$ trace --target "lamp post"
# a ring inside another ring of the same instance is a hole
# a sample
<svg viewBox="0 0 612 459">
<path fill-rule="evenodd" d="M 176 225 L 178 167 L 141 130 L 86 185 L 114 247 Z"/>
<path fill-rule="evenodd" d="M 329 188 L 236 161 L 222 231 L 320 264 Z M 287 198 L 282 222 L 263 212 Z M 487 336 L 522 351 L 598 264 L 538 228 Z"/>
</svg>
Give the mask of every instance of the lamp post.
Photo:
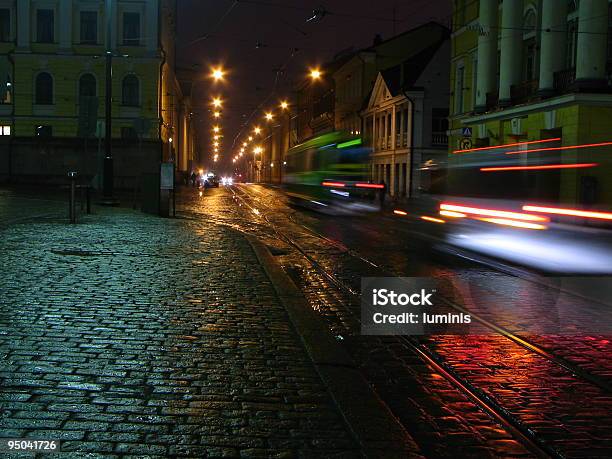
<svg viewBox="0 0 612 459">
<path fill-rule="evenodd" d="M 106 60 L 105 103 L 105 153 L 103 165 L 103 201 L 110 204 L 114 203 L 114 170 L 112 152 L 112 42 L 111 38 L 112 28 L 112 0 L 106 0 Z"/>
</svg>

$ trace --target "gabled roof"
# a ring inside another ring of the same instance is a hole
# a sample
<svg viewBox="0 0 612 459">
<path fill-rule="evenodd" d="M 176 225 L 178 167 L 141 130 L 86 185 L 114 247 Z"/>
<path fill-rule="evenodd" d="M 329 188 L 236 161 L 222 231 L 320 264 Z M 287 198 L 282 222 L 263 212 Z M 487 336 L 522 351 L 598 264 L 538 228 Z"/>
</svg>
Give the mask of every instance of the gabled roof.
<svg viewBox="0 0 612 459">
<path fill-rule="evenodd" d="M 447 38 L 444 38 L 405 60 L 400 64 L 381 71 L 378 75 L 373 88 L 364 102 L 362 109 L 366 109 L 374 104 L 380 97 L 381 91 L 387 90 L 390 97 L 401 95 L 406 91 L 416 89 L 415 84 L 438 50 Z"/>
</svg>

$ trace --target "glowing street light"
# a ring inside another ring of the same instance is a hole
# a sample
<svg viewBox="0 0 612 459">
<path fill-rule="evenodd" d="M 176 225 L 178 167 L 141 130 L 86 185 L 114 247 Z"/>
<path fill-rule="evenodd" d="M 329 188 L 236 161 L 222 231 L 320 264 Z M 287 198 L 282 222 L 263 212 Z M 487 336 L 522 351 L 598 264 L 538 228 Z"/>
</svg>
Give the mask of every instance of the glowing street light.
<svg viewBox="0 0 612 459">
<path fill-rule="evenodd" d="M 265 115 L 266 120 L 269 121 L 273 120 L 274 114 L 273 116 L 272 112 L 267 112 Z"/>
<path fill-rule="evenodd" d="M 321 70 L 317 68 L 312 68 L 311 70 L 310 68 L 310 73 L 309 75 L 312 80 L 317 80 L 321 78 L 322 74 Z"/>
<path fill-rule="evenodd" d="M 219 81 L 223 80 L 225 72 L 221 67 L 216 67 L 218 68 L 213 68 L 210 75 L 215 81 Z"/>
<path fill-rule="evenodd" d="M 217 147 L 219 146 L 219 142 L 218 141 L 214 141 L 213 144 L 216 148 Z"/>
<path fill-rule="evenodd" d="M 261 153 L 263 150 L 263 148 L 259 146 L 254 149 L 254 153 L 257 154 Z"/>
<path fill-rule="evenodd" d="M 212 103 L 213 106 L 216 107 L 221 107 L 222 103 L 222 101 L 220 97 L 215 97 L 217 98 L 213 98 Z"/>
<path fill-rule="evenodd" d="M 248 138 L 249 141 L 252 141 L 253 139 L 252 135 L 251 137 L 250 135 Z"/>
<path fill-rule="evenodd" d="M 259 134 L 261 133 L 261 128 L 258 126 L 257 125 L 254 129 L 254 133 L 258 135 Z"/>
<path fill-rule="evenodd" d="M 215 118 L 219 118 L 221 114 L 219 111 L 215 111 L 214 110 L 213 115 Z"/>
<path fill-rule="evenodd" d="M 243 142 L 243 146 L 245 147 L 248 146 L 248 142 Z"/>
<path fill-rule="evenodd" d="M 280 107 L 283 111 L 284 110 L 288 109 L 289 105 L 288 102 L 283 100 L 283 101 L 280 102 Z"/>
<path fill-rule="evenodd" d="M 220 129 L 219 126 L 214 126 L 213 129 L 214 132 L 217 133 L 221 130 Z"/>
</svg>

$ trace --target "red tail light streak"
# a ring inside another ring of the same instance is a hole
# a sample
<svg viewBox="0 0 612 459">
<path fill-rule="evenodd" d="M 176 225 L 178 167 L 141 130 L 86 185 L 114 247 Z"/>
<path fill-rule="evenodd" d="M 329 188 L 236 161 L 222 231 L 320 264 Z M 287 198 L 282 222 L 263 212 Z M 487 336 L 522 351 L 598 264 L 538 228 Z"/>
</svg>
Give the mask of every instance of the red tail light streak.
<svg viewBox="0 0 612 459">
<path fill-rule="evenodd" d="M 563 208 L 549 207 L 534 206 L 530 205 L 526 205 L 521 208 L 526 211 L 533 212 L 552 214 L 556 215 L 571 216 L 586 218 L 598 219 L 607 220 L 612 220 L 612 213 L 591 211 L 587 211 L 578 209 Z"/>
<path fill-rule="evenodd" d="M 509 155 L 512 154 L 518 154 L 535 152 L 556 151 L 573 149 L 594 148 L 608 146 L 612 146 L 612 142 L 603 142 L 601 143 L 582 144 L 578 145 L 568 146 L 553 147 L 541 148 L 522 150 L 511 151 L 504 153 Z"/>
<path fill-rule="evenodd" d="M 358 188 L 366 188 L 379 189 L 383 189 L 384 187 L 385 186 L 381 184 L 363 183 L 357 183 L 354 185 Z"/>
<path fill-rule="evenodd" d="M 465 214 L 489 217 L 496 217 L 514 220 L 541 222 L 545 222 L 549 221 L 549 218 L 537 215 L 515 212 L 493 209 L 481 208 L 459 205 L 448 203 L 440 203 L 440 211 L 448 211 L 457 212 Z"/>
<path fill-rule="evenodd" d="M 561 138 L 553 138 L 549 139 L 530 141 L 512 143 L 501 145 L 496 146 L 480 147 L 470 149 L 466 149 L 458 150 L 453 151 L 453 154 L 474 152 L 477 151 L 487 151 L 504 148 L 512 147 L 516 147 L 524 145 L 538 144 L 557 141 L 561 141 Z"/>
<path fill-rule="evenodd" d="M 345 183 L 339 182 L 330 182 L 324 181 L 323 183 L 322 181 L 322 186 L 333 187 L 345 187 Z"/>
<path fill-rule="evenodd" d="M 555 164 L 545 165 L 523 166 L 490 167 L 480 168 L 480 171 L 485 172 L 510 171 L 519 171 L 542 170 L 565 169 L 588 168 L 595 167 L 599 165 L 596 163 L 576 163 L 572 164 Z"/>
</svg>

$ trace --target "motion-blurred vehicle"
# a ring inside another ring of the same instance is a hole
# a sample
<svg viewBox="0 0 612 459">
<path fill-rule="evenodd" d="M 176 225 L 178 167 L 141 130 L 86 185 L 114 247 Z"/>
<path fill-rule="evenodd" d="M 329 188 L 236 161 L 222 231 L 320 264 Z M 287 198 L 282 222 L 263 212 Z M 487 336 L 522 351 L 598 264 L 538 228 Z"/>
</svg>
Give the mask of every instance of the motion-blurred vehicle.
<svg viewBox="0 0 612 459">
<path fill-rule="evenodd" d="M 361 138 L 344 132 L 331 132 L 311 139 L 288 150 L 282 178 L 283 188 L 293 203 L 329 213 L 348 214 L 376 211 L 380 208 L 380 195 L 384 190 L 384 185 L 370 182 L 369 158 L 370 149 L 364 146 Z"/>
<path fill-rule="evenodd" d="M 203 177 L 203 184 L 204 188 L 219 187 L 219 179 L 215 172 L 207 172 Z"/>
<path fill-rule="evenodd" d="M 417 219 L 421 233 L 444 243 L 443 247 L 463 253 L 484 255 L 486 259 L 524 266 L 545 274 L 588 274 L 597 275 L 612 274 L 612 212 L 597 202 L 597 180 L 592 170 L 608 161 L 597 144 L 584 146 L 561 146 L 559 138 L 520 142 L 506 145 L 459 150 L 450 155 L 444 179 L 439 181 L 446 189 L 432 190 L 434 194 L 417 200 L 412 206 L 394 210 L 397 217 Z M 564 174 L 578 174 L 579 180 L 566 182 L 579 184 L 577 190 L 563 188 Z M 576 160 L 576 156 L 586 158 L 599 152 L 599 163 Z M 564 193 L 571 198 L 574 192 L 580 204 L 568 205 Z M 567 161 L 571 154 L 575 160 Z"/>
</svg>

